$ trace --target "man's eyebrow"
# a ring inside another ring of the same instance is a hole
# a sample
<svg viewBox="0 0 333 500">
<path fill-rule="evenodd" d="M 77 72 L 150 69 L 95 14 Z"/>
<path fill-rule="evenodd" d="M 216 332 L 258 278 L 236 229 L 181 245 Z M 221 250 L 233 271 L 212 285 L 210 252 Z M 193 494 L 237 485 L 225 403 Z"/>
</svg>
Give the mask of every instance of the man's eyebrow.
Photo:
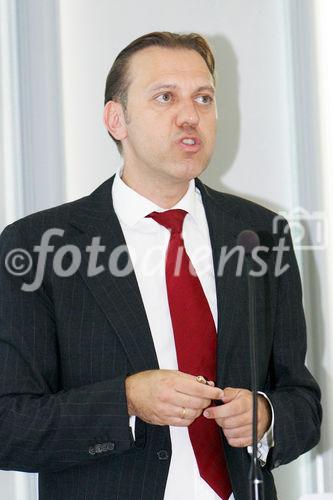
<svg viewBox="0 0 333 500">
<path fill-rule="evenodd" d="M 213 93 L 214 95 L 215 91 L 215 88 L 211 85 L 203 85 L 205 86 L 200 86 L 196 91 L 198 92 L 209 91 Z"/>
<path fill-rule="evenodd" d="M 165 89 L 176 89 L 177 87 L 177 85 L 175 84 L 169 84 L 165 83 L 160 84 L 160 83 L 152 87 L 149 87 L 148 90 L 149 92 L 154 91 Z"/>
<path fill-rule="evenodd" d="M 174 90 L 178 88 L 179 87 L 175 84 L 170 84 L 164 83 L 166 84 L 158 84 L 152 87 L 148 88 L 148 92 L 152 92 L 160 90 Z M 208 91 L 213 93 L 214 95 L 215 91 L 215 88 L 211 85 L 205 85 L 198 87 L 195 91 L 195 92 L 199 92 Z"/>
</svg>

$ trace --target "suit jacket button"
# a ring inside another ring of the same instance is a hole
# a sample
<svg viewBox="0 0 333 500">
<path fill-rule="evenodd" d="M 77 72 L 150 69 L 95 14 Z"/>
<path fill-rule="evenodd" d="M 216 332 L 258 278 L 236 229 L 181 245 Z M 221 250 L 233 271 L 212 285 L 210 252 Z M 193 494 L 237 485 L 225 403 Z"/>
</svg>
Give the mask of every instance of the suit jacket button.
<svg viewBox="0 0 333 500">
<path fill-rule="evenodd" d="M 89 450 L 89 454 L 91 455 L 95 455 L 96 451 L 95 452 L 95 447 L 93 446 L 94 447 L 90 447 Z"/>
<path fill-rule="evenodd" d="M 115 446 L 115 443 L 113 442 L 108 442 L 107 444 L 106 442 L 107 448 L 107 450 L 111 450 L 110 451 L 114 450 Z"/>
<path fill-rule="evenodd" d="M 107 443 L 103 443 L 99 446 L 101 447 L 101 452 L 106 452 L 107 450 Z"/>
<path fill-rule="evenodd" d="M 157 453 L 158 459 L 161 460 L 167 460 L 169 458 L 169 454 L 167 450 L 159 450 Z"/>
</svg>

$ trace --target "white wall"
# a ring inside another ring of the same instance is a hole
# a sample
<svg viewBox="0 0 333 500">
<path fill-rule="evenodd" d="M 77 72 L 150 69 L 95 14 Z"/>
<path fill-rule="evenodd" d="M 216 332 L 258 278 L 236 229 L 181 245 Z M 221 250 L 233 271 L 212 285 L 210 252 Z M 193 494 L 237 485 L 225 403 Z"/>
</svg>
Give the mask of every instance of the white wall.
<svg viewBox="0 0 333 500">
<path fill-rule="evenodd" d="M 333 43 L 333 35 L 331 22 L 333 15 L 333 3 L 329 0 L 323 0 L 315 3 L 316 54 L 318 78 L 318 105 L 320 118 L 319 131 L 320 173 L 322 180 L 322 207 L 327 225 L 327 244 L 324 254 L 325 260 L 318 262 L 319 276 L 321 287 L 320 300 L 321 298 L 322 326 L 320 351 L 321 359 L 319 374 L 323 393 L 323 402 L 325 423 L 320 446 L 319 467 L 323 466 L 322 482 L 321 487 L 323 491 L 333 491 L 333 395 L 333 339 L 332 335 L 333 327 L 333 264 L 332 258 L 333 238 L 332 228 L 333 224 L 333 146 L 332 142 L 333 132 L 333 64 L 331 54 Z"/>
</svg>

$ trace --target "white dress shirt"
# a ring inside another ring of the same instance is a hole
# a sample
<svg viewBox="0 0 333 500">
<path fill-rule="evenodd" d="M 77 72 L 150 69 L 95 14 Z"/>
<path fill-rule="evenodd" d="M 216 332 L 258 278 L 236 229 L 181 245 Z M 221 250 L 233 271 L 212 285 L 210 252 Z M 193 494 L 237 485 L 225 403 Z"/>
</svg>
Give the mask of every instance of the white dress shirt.
<svg viewBox="0 0 333 500">
<path fill-rule="evenodd" d="M 115 177 L 112 190 L 114 208 L 121 225 L 132 262 L 148 320 L 160 368 L 178 370 L 178 366 L 173 332 L 169 310 L 165 274 L 165 257 L 170 235 L 167 229 L 150 218 L 145 218 L 150 212 L 164 210 L 126 185 L 122 180 L 120 170 Z M 184 220 L 183 237 L 186 251 L 197 273 L 210 307 L 215 324 L 217 327 L 217 303 L 212 253 L 208 226 L 200 192 L 195 186 L 193 179 L 185 195 L 173 208 L 183 209 L 188 212 Z M 164 500 L 173 500 L 178 497 L 184 500 L 221 500 L 210 486 L 201 478 L 187 428 L 183 427 L 170 426 L 172 453 Z M 262 440 L 260 444 L 262 452 L 261 460 L 265 459 L 269 450 L 268 444 Z M 135 417 L 130 417 L 130 424 L 134 432 Z"/>
</svg>

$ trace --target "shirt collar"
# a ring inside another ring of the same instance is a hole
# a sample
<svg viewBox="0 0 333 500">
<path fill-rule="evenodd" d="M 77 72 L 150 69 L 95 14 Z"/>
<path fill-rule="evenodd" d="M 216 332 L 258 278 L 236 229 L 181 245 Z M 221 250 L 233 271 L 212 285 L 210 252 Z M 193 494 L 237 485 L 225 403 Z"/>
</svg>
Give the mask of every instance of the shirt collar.
<svg viewBox="0 0 333 500">
<path fill-rule="evenodd" d="M 120 221 L 130 227 L 134 227 L 138 222 L 146 217 L 150 213 L 154 211 L 162 212 L 166 210 L 138 193 L 131 188 L 121 179 L 122 169 L 119 169 L 116 173 L 112 189 L 113 202 L 115 211 Z M 192 179 L 189 184 L 188 190 L 180 201 L 172 208 L 176 208 L 186 210 L 200 226 L 200 217 L 198 213 L 198 202 L 194 179 Z"/>
</svg>

